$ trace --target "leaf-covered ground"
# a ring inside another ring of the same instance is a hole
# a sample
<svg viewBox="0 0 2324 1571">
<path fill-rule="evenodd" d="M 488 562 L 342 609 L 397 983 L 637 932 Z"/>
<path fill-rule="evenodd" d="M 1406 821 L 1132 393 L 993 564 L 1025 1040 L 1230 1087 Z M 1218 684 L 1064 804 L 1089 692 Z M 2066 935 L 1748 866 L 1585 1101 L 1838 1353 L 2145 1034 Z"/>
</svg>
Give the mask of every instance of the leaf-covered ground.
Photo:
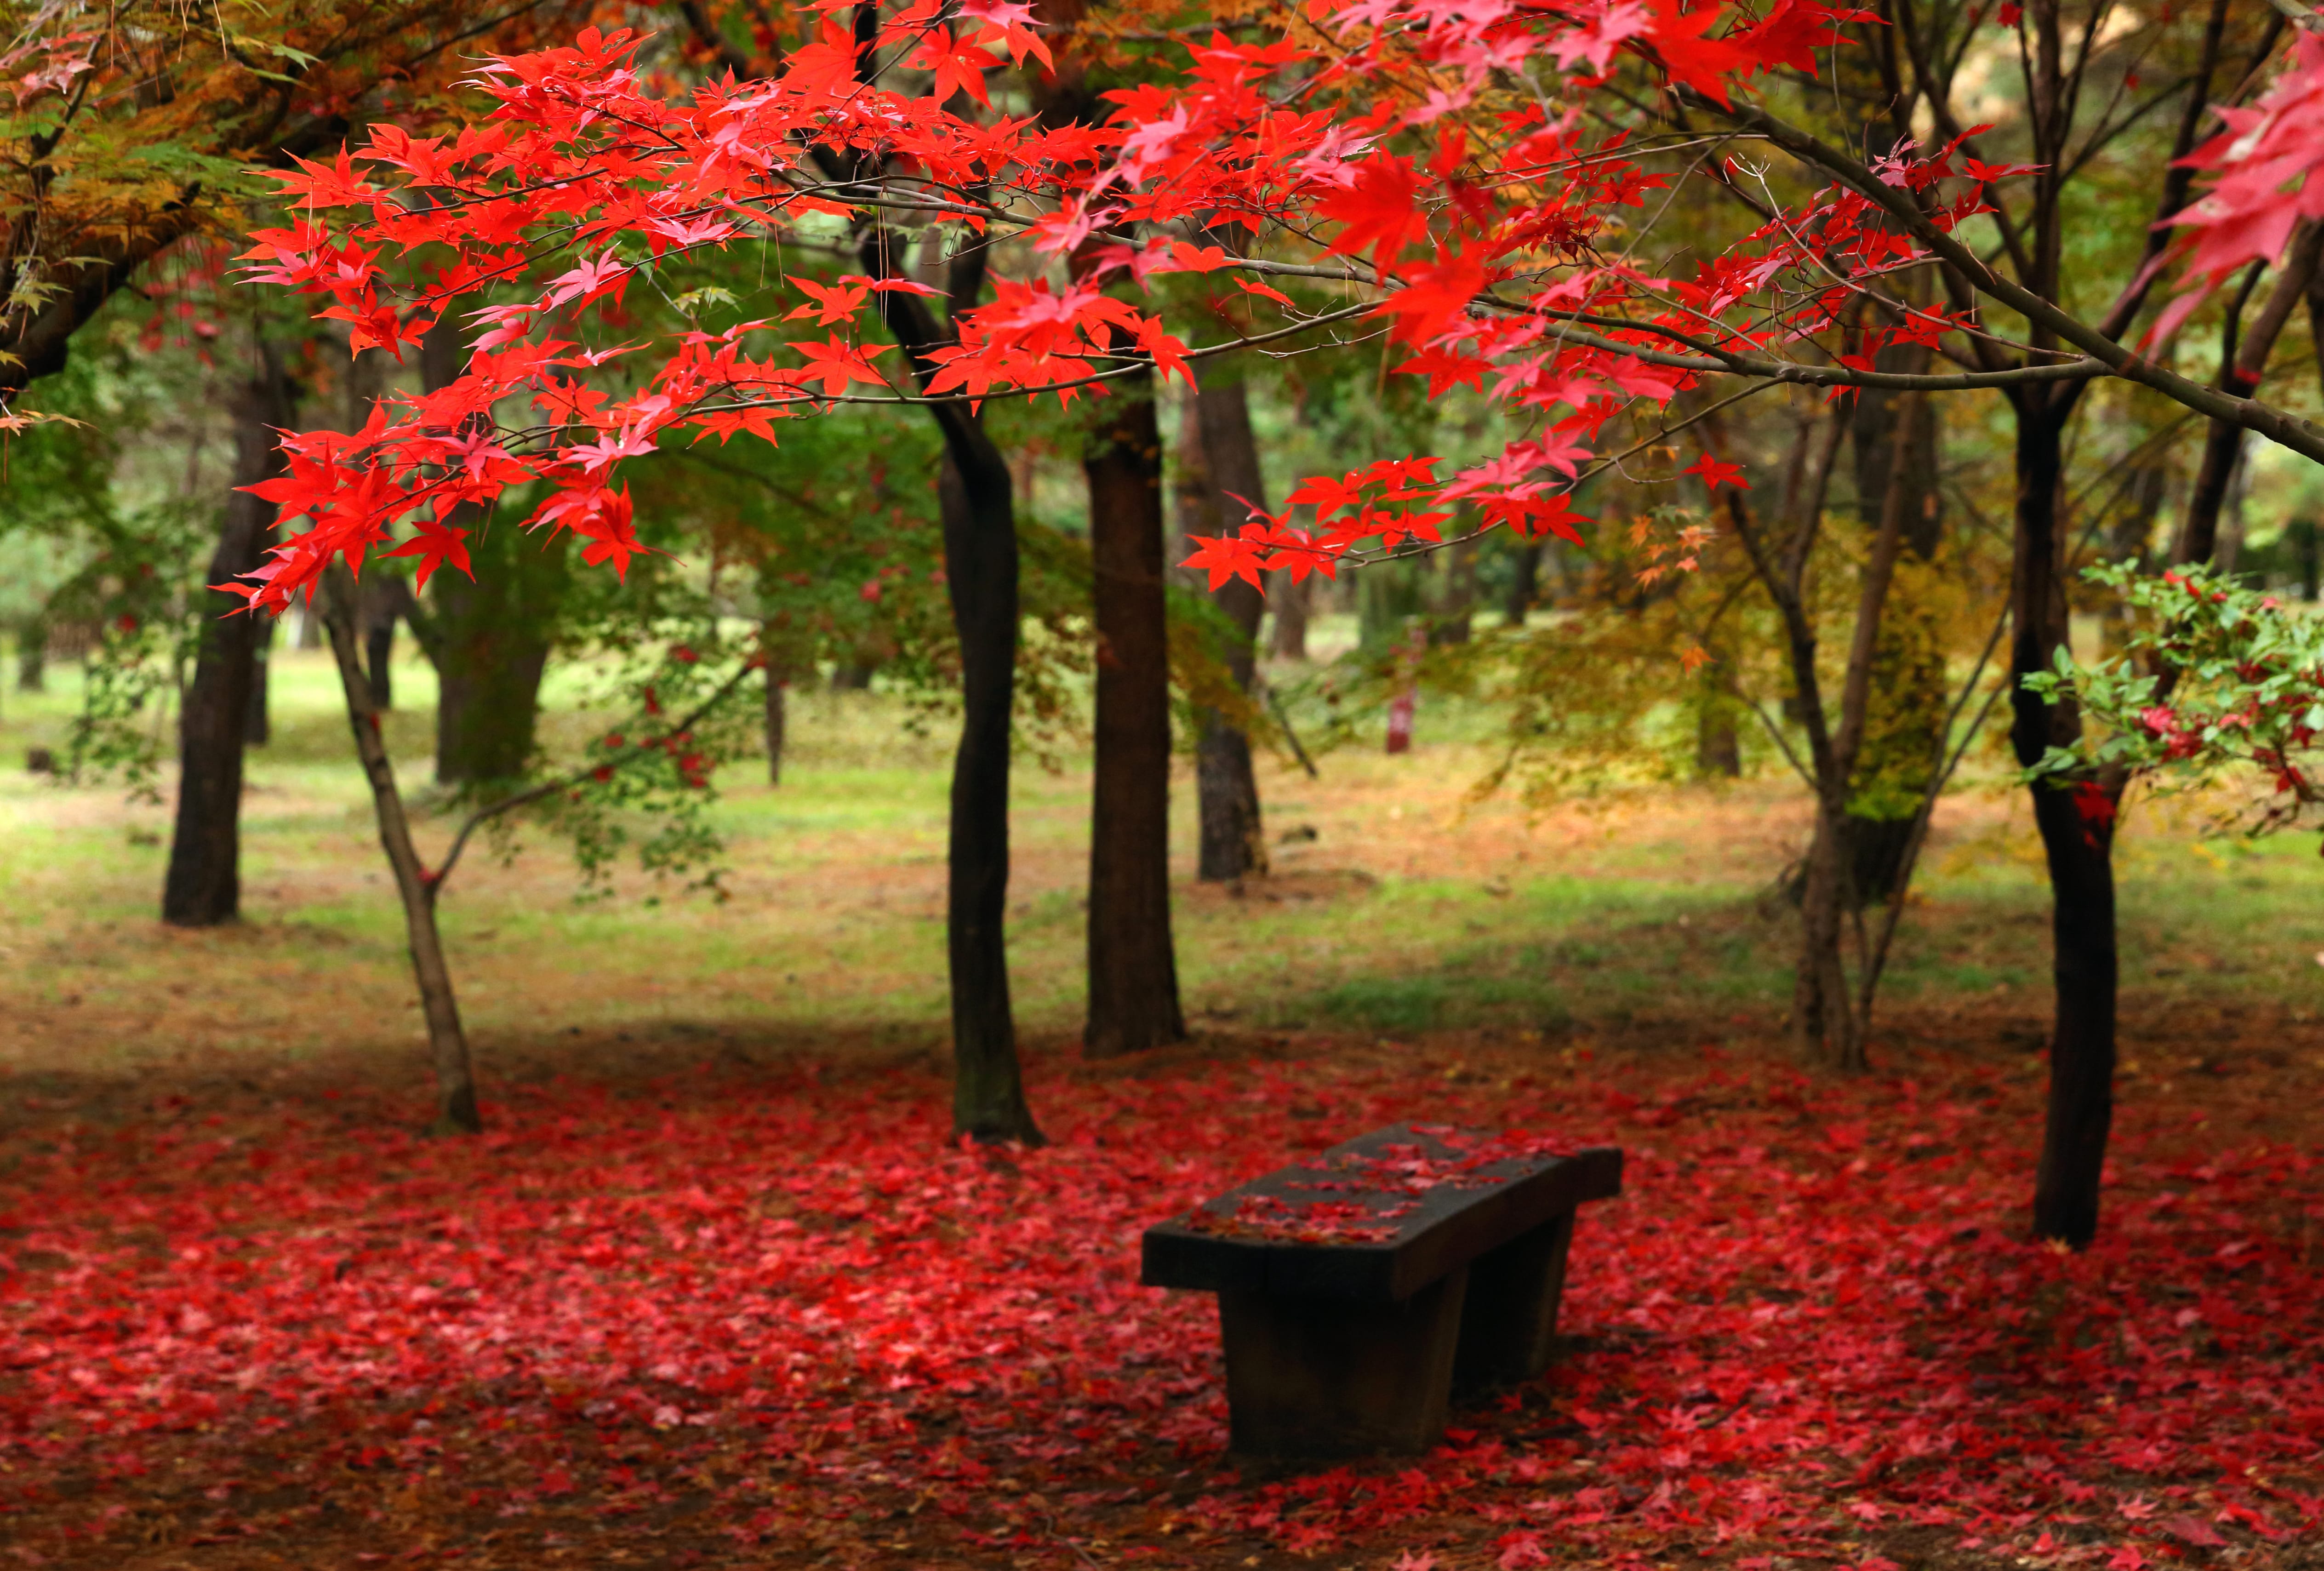
<svg viewBox="0 0 2324 1571">
<path fill-rule="evenodd" d="M 416 1109 L 377 1093 L 146 1084 L 70 1113 L 15 1108 L 0 1185 L 0 1564 L 220 1567 L 344 1565 L 1056 1566 L 2070 1566 L 2324 1565 L 2324 1176 L 2315 1154 L 2321 1058 L 2289 1021 L 2227 1041 L 2209 1015 L 2142 1028 L 2145 1071 L 2126 1082 L 2104 1239 L 2079 1256 L 2024 1238 L 2040 1060 L 1959 1014 L 1892 1032 L 1891 1070 L 1852 1084 L 1801 1077 L 1748 1024 L 1722 1024 L 1646 1055 L 1510 1037 L 1362 1045 L 1321 1038 L 1217 1038 L 1123 1071 L 1038 1058 L 1034 1092 L 1054 1146 L 996 1156 L 942 1145 L 942 1083 L 924 1067 L 715 1061 L 652 1080 L 584 1072 L 511 1086 L 482 1141 L 429 1143 L 400 1132 Z M 1309 1474 L 1259 1475 L 1230 1465 L 1212 1303 L 1135 1285 L 1140 1227 L 1302 1151 L 1416 1113 L 1623 1145 L 1629 1192 L 1588 1212 L 1577 1237 L 1562 1359 L 1544 1379 L 1462 1409 L 1447 1444 L 1425 1458 Z"/>
</svg>

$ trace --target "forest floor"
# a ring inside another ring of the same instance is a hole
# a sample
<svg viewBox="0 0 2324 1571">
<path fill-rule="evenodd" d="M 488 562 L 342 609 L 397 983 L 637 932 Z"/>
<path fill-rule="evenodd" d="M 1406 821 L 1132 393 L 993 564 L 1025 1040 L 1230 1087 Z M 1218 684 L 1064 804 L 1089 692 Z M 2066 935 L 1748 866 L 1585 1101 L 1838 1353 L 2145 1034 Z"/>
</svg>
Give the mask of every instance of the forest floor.
<svg viewBox="0 0 2324 1571">
<path fill-rule="evenodd" d="M 189 935 L 154 922 L 167 818 L 110 790 L 0 776 L 0 1565 L 146 1567 L 746 1566 L 1506 1568 L 1542 1566 L 2324 1566 L 2324 917 L 2312 844 L 2242 848 L 2157 808 L 2133 814 L 2123 851 L 2125 1067 L 2103 1239 L 2078 1256 L 2026 1239 L 2047 999 L 2045 915 L 2029 828 L 2015 793 L 1972 789 L 1950 800 L 1904 931 L 1868 1077 L 1802 1076 L 1780 1040 L 1787 925 L 1773 890 L 1803 822 L 1782 782 L 1666 790 L 1539 812 L 1465 799 L 1488 755 L 1466 742 L 1325 758 L 1320 781 L 1272 766 L 1262 780 L 1277 868 L 1237 893 L 1180 883 L 1180 964 L 1197 1040 L 1130 1064 L 1089 1065 L 1075 1051 L 1085 773 L 1019 771 L 1011 955 L 1044 1151 L 977 1155 L 943 1144 L 942 749 L 877 698 L 800 702 L 786 784 L 731 786 L 727 901 L 635 887 L 586 906 L 552 845 L 465 869 L 445 919 L 493 1127 L 477 1141 L 425 1141 L 425 1060 L 393 907 L 343 739 L 321 704 L 286 703 L 247 799 L 244 924 Z M 1295 1474 L 1231 1465 L 1211 1300 L 1135 1287 L 1139 1230 L 1297 1152 L 1416 1114 L 1624 1145 L 1628 1191 L 1582 1224 L 1558 1363 L 1542 1381 L 1464 1406 L 1445 1445 L 1423 1459 Z M 0 745 L 40 734 L 20 704 Z"/>
</svg>

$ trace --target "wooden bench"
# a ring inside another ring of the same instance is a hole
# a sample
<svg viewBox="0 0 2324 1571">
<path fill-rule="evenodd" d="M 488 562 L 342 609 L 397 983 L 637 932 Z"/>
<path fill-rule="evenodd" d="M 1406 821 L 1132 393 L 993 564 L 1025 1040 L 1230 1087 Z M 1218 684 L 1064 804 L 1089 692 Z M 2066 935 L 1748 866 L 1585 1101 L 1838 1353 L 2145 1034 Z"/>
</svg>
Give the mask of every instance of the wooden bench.
<svg viewBox="0 0 2324 1571">
<path fill-rule="evenodd" d="M 1551 1352 L 1576 1206 L 1620 1193 L 1622 1154 L 1617 1148 L 1570 1149 L 1451 1126 L 1402 1123 L 1354 1139 L 1238 1188 L 1143 1234 L 1142 1283 L 1218 1293 L 1234 1452 L 1264 1458 L 1317 1458 L 1424 1451 L 1442 1436 L 1452 1388 L 1531 1378 L 1545 1366 Z"/>
</svg>

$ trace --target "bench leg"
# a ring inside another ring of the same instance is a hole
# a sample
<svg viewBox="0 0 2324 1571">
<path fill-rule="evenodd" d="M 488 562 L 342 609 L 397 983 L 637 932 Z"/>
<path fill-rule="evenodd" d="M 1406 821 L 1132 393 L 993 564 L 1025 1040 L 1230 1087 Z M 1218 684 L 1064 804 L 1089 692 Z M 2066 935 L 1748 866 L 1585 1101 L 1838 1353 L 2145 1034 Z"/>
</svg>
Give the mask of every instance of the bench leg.
<svg viewBox="0 0 2324 1571">
<path fill-rule="evenodd" d="M 1531 1379 L 1547 1366 L 1553 1344 L 1575 1215 L 1568 1211 L 1471 1262 L 1455 1363 L 1455 1384 L 1465 1390 L 1497 1382 L 1512 1382 Z"/>
<path fill-rule="evenodd" d="M 1424 1452 L 1442 1436 L 1468 1274 L 1463 1269 L 1397 1305 L 1356 1305 L 1331 1299 L 1273 1298 L 1246 1291 L 1221 1291 L 1219 1298 L 1231 1414 L 1231 1450 L 1242 1455 L 1278 1458 L 1323 1458 Z"/>
</svg>

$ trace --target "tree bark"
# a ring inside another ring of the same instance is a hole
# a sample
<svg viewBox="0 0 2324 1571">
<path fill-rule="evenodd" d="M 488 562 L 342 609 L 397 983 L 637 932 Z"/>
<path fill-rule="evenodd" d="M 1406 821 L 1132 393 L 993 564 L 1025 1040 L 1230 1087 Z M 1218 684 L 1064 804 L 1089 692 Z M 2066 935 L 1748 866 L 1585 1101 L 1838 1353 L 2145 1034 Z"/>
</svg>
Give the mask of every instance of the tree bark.
<svg viewBox="0 0 2324 1571">
<path fill-rule="evenodd" d="M 1012 476 L 976 411 L 956 402 L 927 405 L 945 442 L 938 488 L 947 591 L 962 655 L 963 726 L 951 783 L 947 895 L 947 941 L 954 1058 L 953 1134 L 982 1142 L 1045 1143 L 1025 1099 L 1003 942 L 1010 865 L 1009 806 L 1014 675 L 1019 633 L 1019 568 Z M 890 291 L 874 297 L 882 319 L 909 358 L 914 376 L 924 389 L 938 369 L 931 351 L 957 340 L 920 297 Z M 980 299 L 988 253 L 977 241 L 946 262 L 947 307 L 954 322 Z M 859 254 L 865 273 L 876 279 L 904 273 L 894 230 L 882 226 L 862 236 Z M 877 17 L 865 6 L 858 19 Z"/>
<path fill-rule="evenodd" d="M 1279 569 L 1271 574 L 1268 602 L 1276 615 L 1269 642 L 1269 652 L 1277 659 L 1304 661 L 1308 659 L 1307 644 L 1313 578 L 1294 582 L 1288 569 Z"/>
<path fill-rule="evenodd" d="M 421 643 L 438 673 L 436 777 L 440 785 L 512 781 L 524 774 L 535 752 L 540 689 L 557 616 L 569 580 L 567 555 L 560 541 L 545 546 L 528 541 L 519 530 L 463 508 L 460 522 L 475 531 L 467 540 L 472 573 L 447 568 L 434 577 L 428 631 Z M 423 340 L 420 359 L 422 385 L 431 392 L 450 384 L 461 373 L 464 346 L 456 321 L 448 314 Z"/>
<path fill-rule="evenodd" d="M 408 942 L 428 1032 L 438 1091 L 438 1117 L 429 1128 L 432 1133 L 476 1132 L 482 1129 L 468 1046 L 460 1020 L 436 919 L 437 877 L 421 864 L 411 838 L 409 824 L 358 652 L 357 595 L 355 581 L 342 563 L 330 568 L 323 596 L 326 624 L 338 672 L 356 751 L 373 794 L 380 836 L 405 913 Z"/>
<path fill-rule="evenodd" d="M 764 669 L 764 707 L 763 732 L 770 784 L 779 786 L 781 780 L 781 765 L 787 736 L 787 672 L 778 661 L 769 657 Z M 765 642 L 770 646 L 773 641 L 772 626 L 769 624 Z"/>
<path fill-rule="evenodd" d="M 1841 847 L 1855 909 L 1885 902 L 1905 874 L 1904 855 L 1917 836 L 1917 823 L 1930 773 L 1941 766 L 1950 682 L 1940 631 L 1925 597 L 1913 591 L 1925 580 L 1907 576 L 1885 610 L 1873 662 L 1864 740 L 1852 769 Z M 1858 397 L 1852 429 L 1858 510 L 1868 533 L 1878 531 L 1892 487 L 1901 506 L 1900 538 L 1906 560 L 1925 566 L 1934 560 L 1941 541 L 1942 516 L 1935 404 L 1931 398 L 1868 389 Z M 1877 363 L 1883 370 L 1925 371 L 1926 355 L 1911 346 L 1884 349 Z"/>
<path fill-rule="evenodd" d="M 1700 678 L 1702 691 L 1698 705 L 1696 762 L 1698 775 L 1705 779 L 1739 779 L 1742 771 L 1738 711 L 1740 707 L 1731 659 L 1715 655 Z"/>
<path fill-rule="evenodd" d="M 271 650 L 276 630 L 274 618 L 269 617 L 259 622 L 254 653 L 250 699 L 244 721 L 244 742 L 246 746 L 264 746 L 271 740 L 269 670 Z"/>
<path fill-rule="evenodd" d="M 35 615 L 22 619 L 16 626 L 17 688 L 20 692 L 35 693 L 45 691 L 45 659 L 48 627 L 45 616 Z"/>
<path fill-rule="evenodd" d="M 1543 546 L 1538 541 L 1518 540 L 1513 549 L 1512 557 L 1514 574 L 1503 609 L 1506 624 L 1521 629 L 1539 597 L 1539 567 Z"/>
<path fill-rule="evenodd" d="M 1003 939 L 1010 861 L 1009 800 L 1014 668 L 1019 632 L 1019 566 L 1011 480 L 1006 462 L 976 420 L 946 421 L 947 451 L 939 476 L 946 582 L 962 654 L 963 719 L 951 789 L 948 864 L 947 935 L 954 1058 L 954 1132 L 979 1140 L 1041 1143 L 1042 1138 L 1025 1101 Z"/>
<path fill-rule="evenodd" d="M 239 916 L 239 821 L 245 744 L 263 627 L 240 596 L 211 588 L 202 595 L 202 624 L 194 675 L 186 693 L 180 720 L 180 780 L 171 847 L 162 897 L 162 920 L 171 926 L 199 927 L 229 923 Z M 254 374 L 231 397 L 236 455 L 218 543 L 204 582 L 212 585 L 227 583 L 263 566 L 277 513 L 274 505 L 240 488 L 275 477 L 284 471 L 275 430 L 296 427 L 295 393 L 275 349 L 261 340 Z"/>
<path fill-rule="evenodd" d="M 2092 781 L 2078 792 L 2044 781 L 2030 789 L 2052 890 L 2054 1016 L 2044 1141 L 2038 1169 L 2034 1208 L 2035 1233 L 2080 1248 L 2094 1237 L 2098 1221 L 2100 1178 L 2111 1123 L 2118 969 L 2111 853 L 2118 782 Z M 2025 675 L 2051 669 L 2053 652 L 2070 644 L 2057 505 L 2062 474 L 2063 410 L 2028 399 L 2018 413 L 2012 603 L 2012 745 L 2020 764 L 2031 766 L 2053 744 L 2070 745 L 2080 735 L 2080 714 L 2070 701 L 2050 706 L 2022 685 Z"/>
<path fill-rule="evenodd" d="M 1167 810 L 1171 741 L 1166 615 L 1160 439 L 1150 371 L 1115 384 L 1085 447 L 1098 648 L 1088 929 L 1088 1021 L 1083 1040 L 1090 1056 L 1107 1057 L 1185 1040 L 1186 1033 L 1179 1000 L 1170 925 Z"/>
<path fill-rule="evenodd" d="M 506 781 L 522 776 L 535 753 L 540 690 L 556 617 L 568 582 L 567 558 L 560 541 L 544 549 L 505 522 L 469 537 L 474 579 L 449 568 L 433 578 L 432 648 L 438 678 L 436 779 L 445 784 Z"/>
<path fill-rule="evenodd" d="M 1199 809 L 1198 878 L 1207 882 L 1228 882 L 1268 871 L 1261 812 L 1249 735 L 1219 710 L 1205 706 L 1199 713 L 1196 771 Z M 1244 517 L 1250 506 L 1267 507 L 1244 383 L 1224 381 L 1213 373 L 1188 401 L 1179 457 L 1181 476 L 1200 493 L 1201 532 L 1216 533 Z M 1213 598 L 1231 627 L 1218 653 L 1237 688 L 1248 697 L 1256 690 L 1256 639 L 1264 605 L 1259 587 L 1235 578 L 1213 592 Z M 1198 532 L 1182 519 L 1181 534 Z"/>
<path fill-rule="evenodd" d="M 396 621 L 413 622 L 414 598 L 409 579 L 385 569 L 382 563 L 363 582 L 360 590 L 362 626 L 369 689 L 374 707 L 383 713 L 393 710 L 392 667 Z"/>
</svg>

